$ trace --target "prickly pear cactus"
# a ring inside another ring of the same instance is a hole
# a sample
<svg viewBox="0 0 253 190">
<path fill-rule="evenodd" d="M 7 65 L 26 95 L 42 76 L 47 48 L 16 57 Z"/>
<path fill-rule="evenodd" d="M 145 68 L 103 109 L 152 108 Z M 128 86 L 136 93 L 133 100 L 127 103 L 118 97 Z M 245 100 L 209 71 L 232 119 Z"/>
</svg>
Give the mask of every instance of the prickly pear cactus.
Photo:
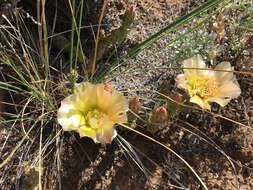
<svg viewBox="0 0 253 190">
<path fill-rule="evenodd" d="M 130 30 L 135 18 L 135 11 L 133 7 L 130 7 L 130 8 L 126 10 L 123 16 L 121 26 L 117 29 L 113 30 L 110 34 L 106 35 L 103 34 L 103 32 L 100 36 L 100 39 L 98 44 L 97 55 L 96 61 L 99 61 L 102 57 L 107 47 L 110 45 L 116 44 L 121 42 L 126 38 L 128 33 Z M 90 63 L 92 63 L 91 61 Z"/>
</svg>

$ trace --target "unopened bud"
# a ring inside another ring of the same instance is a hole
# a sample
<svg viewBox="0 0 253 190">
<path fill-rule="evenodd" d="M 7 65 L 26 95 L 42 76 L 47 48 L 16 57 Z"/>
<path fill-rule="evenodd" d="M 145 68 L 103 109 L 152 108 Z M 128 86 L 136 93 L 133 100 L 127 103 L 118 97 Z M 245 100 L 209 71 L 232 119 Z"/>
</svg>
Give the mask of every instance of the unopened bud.
<svg viewBox="0 0 253 190">
<path fill-rule="evenodd" d="M 151 119 L 153 122 L 160 123 L 164 123 L 166 122 L 168 117 L 168 113 L 167 109 L 163 106 L 161 106 L 157 108 L 153 111 Z"/>
<path fill-rule="evenodd" d="M 178 93 L 175 93 L 171 95 L 170 98 L 175 101 L 181 103 L 183 99 L 182 97 L 183 96 Z M 174 101 L 173 104 L 175 107 L 179 107 L 180 105 L 175 103 Z"/>
<path fill-rule="evenodd" d="M 182 95 L 178 93 L 173 93 L 175 94 L 171 94 L 170 97 L 172 100 L 168 101 L 167 103 L 167 107 L 171 117 L 175 116 L 180 113 L 180 111 L 182 107 L 180 104 L 177 104 L 180 103 L 182 103 L 184 99 Z M 172 101 L 173 99 L 174 101 Z M 177 103 L 175 102 L 179 102 Z"/>
<path fill-rule="evenodd" d="M 129 100 L 129 109 L 133 111 L 134 113 L 138 114 L 140 112 L 141 108 L 141 104 L 138 97 L 137 96 L 132 98 Z"/>
<path fill-rule="evenodd" d="M 109 92 L 112 93 L 114 89 L 111 84 L 111 83 L 105 81 L 104 84 L 104 90 Z"/>
</svg>

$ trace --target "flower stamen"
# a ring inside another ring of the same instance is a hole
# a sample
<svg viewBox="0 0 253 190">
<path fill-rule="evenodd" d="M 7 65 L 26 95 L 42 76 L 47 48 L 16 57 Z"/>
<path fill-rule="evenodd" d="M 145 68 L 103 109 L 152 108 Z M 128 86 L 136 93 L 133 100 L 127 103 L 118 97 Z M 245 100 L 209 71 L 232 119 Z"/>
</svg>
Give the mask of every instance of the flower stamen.
<svg viewBox="0 0 253 190">
<path fill-rule="evenodd" d="M 89 126 L 95 129 L 98 128 L 104 127 L 102 126 L 105 125 L 108 120 L 108 116 L 100 111 L 96 109 L 92 109 L 94 110 L 89 111 L 86 116 L 86 120 Z"/>
<path fill-rule="evenodd" d="M 192 96 L 196 95 L 202 98 L 209 97 L 213 96 L 216 92 L 217 91 L 217 87 L 216 82 L 214 78 L 206 78 L 198 77 L 194 82 L 193 84 L 189 84 L 191 87 L 190 91 L 190 95 Z"/>
</svg>

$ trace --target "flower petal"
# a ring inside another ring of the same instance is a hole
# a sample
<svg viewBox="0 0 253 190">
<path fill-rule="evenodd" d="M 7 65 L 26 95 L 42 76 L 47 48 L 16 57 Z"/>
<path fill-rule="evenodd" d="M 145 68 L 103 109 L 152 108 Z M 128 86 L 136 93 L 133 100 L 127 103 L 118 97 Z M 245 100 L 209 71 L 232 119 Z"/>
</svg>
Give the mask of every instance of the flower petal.
<svg viewBox="0 0 253 190">
<path fill-rule="evenodd" d="M 197 68 L 195 69 L 186 69 L 184 70 L 185 74 L 185 77 L 188 79 L 192 77 L 193 76 L 195 76 L 201 74 L 205 74 L 210 71 L 206 70 L 200 70 L 205 68 L 206 68 L 206 67 L 205 63 L 200 55 L 196 55 L 198 56 L 195 56 L 184 61 L 183 62 L 184 68 Z"/>
<path fill-rule="evenodd" d="M 126 114 L 122 114 L 127 112 L 126 111 L 128 110 L 128 102 L 123 95 L 123 94 L 116 91 L 113 91 L 111 95 L 111 104 L 108 106 L 106 111 L 110 118 L 117 123 L 121 120 L 123 119 L 125 122 L 127 119 L 127 118 Z M 124 119 L 121 117 L 125 117 Z"/>
<path fill-rule="evenodd" d="M 116 130 L 112 128 L 112 129 L 109 130 L 104 132 L 103 135 L 96 137 L 98 138 L 98 142 L 102 143 L 103 144 L 107 143 L 111 144 L 112 140 L 117 136 L 117 132 Z"/>
<path fill-rule="evenodd" d="M 86 126 L 83 126 L 78 129 L 78 134 L 79 132 L 80 137 L 86 137 L 84 136 L 92 138 L 95 143 L 99 142 L 98 141 L 96 135 L 96 130 L 90 127 Z"/>
<path fill-rule="evenodd" d="M 232 98 L 225 98 L 217 97 L 213 97 L 209 99 L 208 98 L 208 102 L 215 102 L 219 104 L 219 105 L 223 107 L 226 106 L 231 99 Z"/>
<path fill-rule="evenodd" d="M 115 116 L 112 116 L 111 119 L 116 123 L 127 123 L 127 114 L 126 113 L 122 113 Z"/>
<path fill-rule="evenodd" d="M 219 86 L 226 81 L 234 80 L 234 77 L 233 72 L 229 72 L 215 71 L 215 75 L 216 81 L 217 82 Z M 219 70 L 232 71 L 233 69 L 230 64 L 229 62 L 222 62 L 218 64 L 215 68 L 215 70 Z"/>
<path fill-rule="evenodd" d="M 178 88 L 186 89 L 189 87 L 186 85 L 186 81 L 185 76 L 184 74 L 179 74 L 178 76 L 177 74 L 176 80 L 175 78 L 177 85 Z"/>
<path fill-rule="evenodd" d="M 204 68 L 206 67 L 205 63 L 200 55 L 196 55 L 198 56 L 195 56 L 183 61 L 183 63 L 184 67 L 189 68 Z"/>
<path fill-rule="evenodd" d="M 210 111 L 210 106 L 207 101 L 205 101 L 201 98 L 198 96 L 196 95 L 190 98 L 190 102 L 198 104 L 202 109 L 209 109 Z"/>
<path fill-rule="evenodd" d="M 117 132 L 114 128 L 114 123 L 111 121 L 109 121 L 106 125 L 101 128 L 101 130 L 97 130 L 97 132 L 96 136 L 98 140 L 98 142 L 103 143 L 110 143 L 111 145 L 112 140 L 117 136 Z"/>
<path fill-rule="evenodd" d="M 75 88 L 74 95 L 73 94 L 74 98 L 75 107 L 84 113 L 88 111 L 88 110 L 96 105 L 96 101 L 97 101 L 96 97 L 94 97 L 94 89 L 93 91 L 94 86 L 93 84 L 86 82 L 82 83 L 78 84 L 80 85 L 76 85 L 77 87 Z"/>
<path fill-rule="evenodd" d="M 218 92 L 215 95 L 215 97 L 223 97 L 236 98 L 240 95 L 241 91 L 240 87 L 239 87 L 238 83 L 236 83 L 232 81 L 228 81 L 223 84 L 223 85 L 218 88 Z"/>
<path fill-rule="evenodd" d="M 97 103 L 98 108 L 102 111 L 106 112 L 106 111 L 112 104 L 112 98 L 111 93 L 105 90 L 104 89 L 104 84 L 98 84 L 100 85 L 96 85 L 96 89 Z"/>
<path fill-rule="evenodd" d="M 62 101 L 61 106 L 59 109 L 57 114 L 58 122 L 63 128 L 64 131 L 76 130 L 84 121 L 84 119 L 81 114 L 75 107 L 72 101 L 73 96 L 70 96 L 68 97 Z"/>
</svg>

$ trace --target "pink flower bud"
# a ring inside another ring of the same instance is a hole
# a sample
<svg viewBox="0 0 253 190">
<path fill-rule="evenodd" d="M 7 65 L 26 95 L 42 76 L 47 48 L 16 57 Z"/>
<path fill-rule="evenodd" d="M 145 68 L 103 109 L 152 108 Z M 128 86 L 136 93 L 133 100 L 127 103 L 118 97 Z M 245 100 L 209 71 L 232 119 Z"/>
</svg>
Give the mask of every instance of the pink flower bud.
<svg viewBox="0 0 253 190">
<path fill-rule="evenodd" d="M 170 94 L 170 98 L 179 103 L 182 103 L 183 100 L 182 95 L 176 92 L 177 93 L 175 93 L 171 95 Z M 173 109 L 173 106 L 175 110 L 176 109 L 180 108 L 180 105 L 176 103 L 171 101 L 170 104 L 170 105 Z"/>
<path fill-rule="evenodd" d="M 167 109 L 163 106 L 161 106 L 155 109 L 154 110 L 152 114 L 151 120 L 154 122 L 161 123 L 165 123 L 167 121 L 168 115 Z"/>
<path fill-rule="evenodd" d="M 111 83 L 105 81 L 104 84 L 104 90 L 109 92 L 112 93 L 114 89 L 111 84 Z"/>
<path fill-rule="evenodd" d="M 177 93 L 172 94 L 171 97 L 172 99 L 180 103 L 182 102 L 182 95 L 176 92 Z"/>
<path fill-rule="evenodd" d="M 134 113 L 138 114 L 140 112 L 141 108 L 141 104 L 138 97 L 137 96 L 135 97 L 130 99 L 129 102 L 129 107 Z"/>
</svg>

